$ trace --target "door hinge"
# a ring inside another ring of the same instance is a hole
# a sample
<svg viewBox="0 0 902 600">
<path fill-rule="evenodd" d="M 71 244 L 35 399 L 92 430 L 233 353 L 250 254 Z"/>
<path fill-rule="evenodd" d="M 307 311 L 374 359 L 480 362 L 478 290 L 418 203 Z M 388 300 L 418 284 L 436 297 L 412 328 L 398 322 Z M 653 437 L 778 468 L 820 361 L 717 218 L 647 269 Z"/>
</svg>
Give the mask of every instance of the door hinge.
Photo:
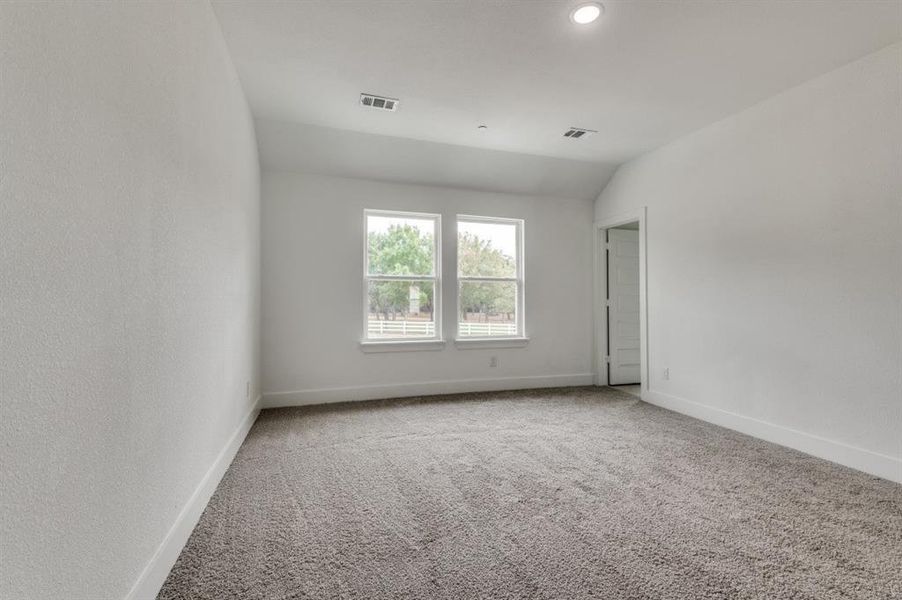
<svg viewBox="0 0 902 600">
<path fill-rule="evenodd" d="M 605 299 L 605 306 L 607 307 L 611 307 L 611 300 L 609 299 Z"/>
<path fill-rule="evenodd" d="M 609 356 L 605 356 L 605 363 L 610 363 L 611 361 L 611 357 Z"/>
</svg>

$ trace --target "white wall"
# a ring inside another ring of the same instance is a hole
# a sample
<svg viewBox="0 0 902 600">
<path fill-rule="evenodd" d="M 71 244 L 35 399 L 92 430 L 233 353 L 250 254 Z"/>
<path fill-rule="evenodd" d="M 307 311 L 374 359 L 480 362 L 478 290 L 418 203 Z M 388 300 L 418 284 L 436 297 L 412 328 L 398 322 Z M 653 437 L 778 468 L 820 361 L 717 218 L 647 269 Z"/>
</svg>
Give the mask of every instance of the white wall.
<svg viewBox="0 0 902 600">
<path fill-rule="evenodd" d="M 264 392 L 267 405 L 305 403 L 442 392 L 591 382 L 591 239 L 592 203 L 587 201 L 467 191 L 295 173 L 263 172 L 263 320 Z M 363 210 L 367 208 L 442 213 L 443 225 L 444 319 L 447 337 L 452 337 L 455 319 L 455 215 L 464 214 L 525 218 L 526 328 L 531 341 L 526 349 L 460 350 L 450 343 L 443 351 L 366 354 L 358 348 L 362 334 Z M 499 367 L 489 368 L 489 356 L 499 357 Z"/>
<path fill-rule="evenodd" d="M 902 481 L 902 197 L 902 46 L 898 44 L 788 91 L 621 167 L 595 204 L 598 219 L 647 205 L 649 339 L 652 400 L 888 477 Z M 662 380 L 664 367 L 670 367 L 670 381 Z"/>
<path fill-rule="evenodd" d="M 212 465 L 252 408 L 244 384 L 258 385 L 259 239 L 259 172 L 252 121 L 212 10 L 206 2 L 128 3 L 4 2 L 0 4 L 0 301 L 2 396 L 0 408 L 0 598 L 120 599 L 128 593 Z"/>
</svg>

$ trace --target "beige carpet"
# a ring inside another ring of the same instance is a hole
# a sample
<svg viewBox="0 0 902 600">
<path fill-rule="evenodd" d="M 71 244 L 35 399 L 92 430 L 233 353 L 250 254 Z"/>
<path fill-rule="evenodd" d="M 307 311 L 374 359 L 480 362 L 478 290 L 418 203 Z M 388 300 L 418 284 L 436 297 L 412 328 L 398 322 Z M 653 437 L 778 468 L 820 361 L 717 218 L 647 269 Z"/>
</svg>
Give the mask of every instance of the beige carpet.
<svg viewBox="0 0 902 600">
<path fill-rule="evenodd" d="M 160 599 L 585 599 L 902 599 L 902 486 L 648 405 L 613 389 L 581 388 L 464 395 L 263 411 L 229 469 L 161 591 Z"/>
</svg>

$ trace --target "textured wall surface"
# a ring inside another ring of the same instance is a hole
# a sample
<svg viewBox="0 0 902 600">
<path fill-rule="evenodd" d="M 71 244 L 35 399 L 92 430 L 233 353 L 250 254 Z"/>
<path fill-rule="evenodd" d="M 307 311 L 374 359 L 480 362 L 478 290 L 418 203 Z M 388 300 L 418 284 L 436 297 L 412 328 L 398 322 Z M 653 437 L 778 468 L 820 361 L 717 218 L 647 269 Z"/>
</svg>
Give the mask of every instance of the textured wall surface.
<svg viewBox="0 0 902 600">
<path fill-rule="evenodd" d="M 657 391 L 869 451 L 898 464 L 897 479 L 902 477 L 902 306 L 902 44 L 895 45 L 786 92 L 620 168 L 595 205 L 597 217 L 616 215 L 647 204 L 650 386 Z M 663 380 L 664 367 L 670 368 L 670 380 Z"/>
<path fill-rule="evenodd" d="M 389 386 L 427 382 L 453 382 L 442 391 L 458 389 L 452 384 L 461 380 L 575 375 L 591 373 L 592 331 L 592 203 L 585 201 L 477 192 L 301 174 L 263 172 L 263 324 L 264 390 L 265 394 L 360 386 Z M 442 217 L 443 318 L 446 340 L 454 339 L 456 317 L 456 214 L 524 218 L 526 333 L 531 339 L 527 348 L 459 350 L 451 342 L 441 351 L 364 354 L 359 347 L 363 324 L 363 212 L 365 208 L 440 213 Z M 488 366 L 491 354 L 500 358 L 496 369 Z"/>
<path fill-rule="evenodd" d="M 212 10 L 206 2 L 124 3 L 0 3 L 0 367 L 2 371 L 2 407 L 0 411 L 0 598 L 121 599 L 131 587 L 220 450 L 248 412 L 258 387 L 259 237 L 259 172 L 252 121 Z"/>
</svg>

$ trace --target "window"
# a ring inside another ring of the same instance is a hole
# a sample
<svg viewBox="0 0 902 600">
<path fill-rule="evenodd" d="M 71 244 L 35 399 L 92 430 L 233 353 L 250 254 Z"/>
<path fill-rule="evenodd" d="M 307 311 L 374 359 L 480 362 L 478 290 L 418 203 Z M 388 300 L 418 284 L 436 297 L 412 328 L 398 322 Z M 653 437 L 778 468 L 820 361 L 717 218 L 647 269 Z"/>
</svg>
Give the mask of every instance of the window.
<svg viewBox="0 0 902 600">
<path fill-rule="evenodd" d="M 440 320 L 441 287 L 439 251 L 440 215 L 366 210 L 365 214 L 366 236 L 364 283 L 365 341 L 441 340 Z"/>
<path fill-rule="evenodd" d="M 458 216 L 457 224 L 458 246 L 458 338 L 519 338 L 524 337 L 523 220 L 462 216 Z"/>
</svg>

